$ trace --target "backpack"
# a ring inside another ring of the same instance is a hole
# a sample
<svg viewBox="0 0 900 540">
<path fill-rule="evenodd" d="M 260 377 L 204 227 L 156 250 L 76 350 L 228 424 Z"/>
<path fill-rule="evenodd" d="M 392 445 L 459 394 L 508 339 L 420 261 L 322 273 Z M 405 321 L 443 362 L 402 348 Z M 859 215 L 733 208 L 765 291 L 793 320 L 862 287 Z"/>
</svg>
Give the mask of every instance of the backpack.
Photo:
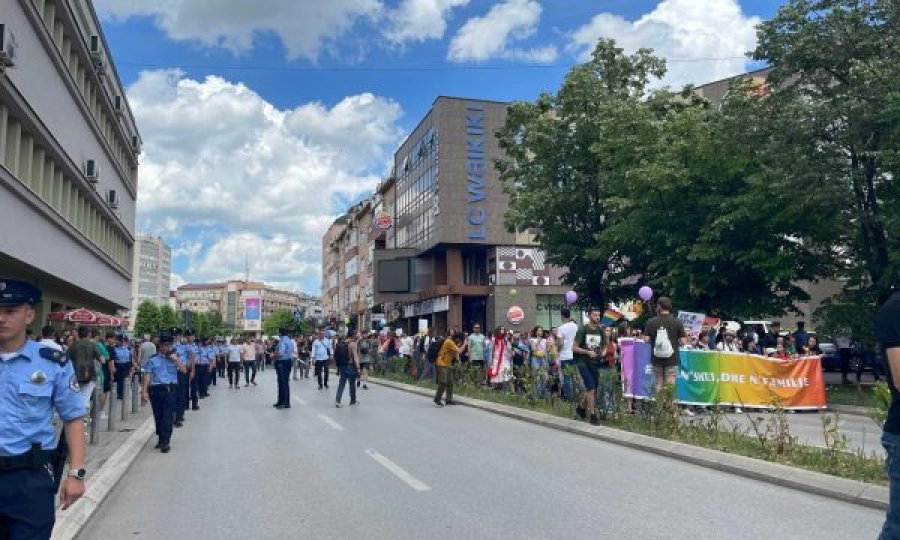
<svg viewBox="0 0 900 540">
<path fill-rule="evenodd" d="M 439 339 L 433 338 L 428 348 L 426 356 L 428 360 L 432 362 L 436 361 L 439 354 L 442 343 Z"/>
<path fill-rule="evenodd" d="M 668 335 L 668 333 L 664 327 L 658 327 L 654 341 L 653 356 L 657 358 L 671 358 L 674 354 L 674 349 Z"/>
</svg>

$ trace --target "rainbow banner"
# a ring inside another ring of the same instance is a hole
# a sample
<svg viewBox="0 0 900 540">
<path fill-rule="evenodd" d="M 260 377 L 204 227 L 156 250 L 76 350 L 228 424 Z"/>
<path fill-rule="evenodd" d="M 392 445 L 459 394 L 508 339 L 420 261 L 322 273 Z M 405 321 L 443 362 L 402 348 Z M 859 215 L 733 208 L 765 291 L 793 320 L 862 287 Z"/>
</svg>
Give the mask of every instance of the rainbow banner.
<svg viewBox="0 0 900 540">
<path fill-rule="evenodd" d="M 630 338 L 623 338 L 618 341 L 621 352 L 620 360 L 623 380 L 623 396 L 628 398 L 645 399 L 650 399 L 655 387 L 655 380 L 650 363 L 651 357 L 651 349 L 650 344 L 643 341 Z"/>
<path fill-rule="evenodd" d="M 679 403 L 697 405 L 713 405 L 717 404 L 756 408 L 772 408 L 773 397 L 777 396 L 784 408 L 797 410 L 820 409 L 826 406 L 825 388 L 820 357 L 810 357 L 786 361 L 742 353 L 690 350 L 682 349 L 680 353 L 680 369 L 676 382 L 676 396 Z"/>
<path fill-rule="evenodd" d="M 606 326 L 612 326 L 616 324 L 619 320 L 623 318 L 624 315 L 613 309 L 609 308 L 605 310 L 602 318 L 601 323 Z"/>
</svg>

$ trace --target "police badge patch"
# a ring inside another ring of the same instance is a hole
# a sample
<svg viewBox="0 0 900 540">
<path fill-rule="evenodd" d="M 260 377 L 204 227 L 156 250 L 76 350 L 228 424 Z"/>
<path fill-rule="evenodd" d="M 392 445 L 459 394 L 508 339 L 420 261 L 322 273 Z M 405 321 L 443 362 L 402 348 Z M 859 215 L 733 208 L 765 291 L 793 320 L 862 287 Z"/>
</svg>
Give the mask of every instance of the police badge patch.
<svg viewBox="0 0 900 540">
<path fill-rule="evenodd" d="M 43 384 L 47 380 L 45 375 L 42 371 L 38 370 L 31 374 L 30 381 L 35 384 Z"/>
<path fill-rule="evenodd" d="M 76 375 L 73 375 L 70 380 L 69 384 L 69 388 L 74 392 L 80 392 L 80 386 L 77 379 Z"/>
</svg>

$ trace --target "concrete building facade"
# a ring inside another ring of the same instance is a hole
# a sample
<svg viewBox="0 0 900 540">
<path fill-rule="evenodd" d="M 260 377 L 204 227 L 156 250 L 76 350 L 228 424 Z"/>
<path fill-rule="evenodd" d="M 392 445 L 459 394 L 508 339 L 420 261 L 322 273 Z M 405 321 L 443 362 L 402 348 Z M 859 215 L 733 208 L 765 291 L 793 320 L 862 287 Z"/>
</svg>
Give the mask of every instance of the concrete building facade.
<svg viewBox="0 0 900 540">
<path fill-rule="evenodd" d="M 135 245 L 132 272 L 132 296 L 131 313 L 135 314 L 139 305 L 143 302 L 149 300 L 161 307 L 167 305 L 169 300 L 171 275 L 171 248 L 159 237 L 147 235 L 138 235 Z M 134 317 L 130 317 L 133 325 Z"/>
<path fill-rule="evenodd" d="M 0 186 L 0 229 L 7 232 L 0 236 L 0 275 L 34 281 L 45 291 L 35 325 L 42 324 L 49 312 L 81 307 L 112 313 L 130 308 L 138 162 L 140 136 L 90 0 L 0 0 Z"/>
</svg>

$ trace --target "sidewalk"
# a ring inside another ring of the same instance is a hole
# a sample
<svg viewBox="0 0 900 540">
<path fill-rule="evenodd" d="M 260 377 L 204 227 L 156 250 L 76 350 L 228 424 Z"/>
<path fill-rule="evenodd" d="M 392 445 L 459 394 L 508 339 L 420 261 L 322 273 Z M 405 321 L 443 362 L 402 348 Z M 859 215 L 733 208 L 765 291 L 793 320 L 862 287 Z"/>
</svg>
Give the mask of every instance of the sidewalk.
<svg viewBox="0 0 900 540">
<path fill-rule="evenodd" d="M 126 394 L 124 403 L 126 407 L 126 421 L 121 420 L 121 401 L 115 399 L 113 430 L 108 429 L 108 419 L 99 419 L 98 441 L 94 444 L 88 442 L 86 461 L 87 478 L 85 495 L 67 510 L 63 511 L 59 509 L 59 497 L 56 498 L 56 523 L 52 536 L 52 540 L 68 540 L 75 537 L 79 531 L 130 467 L 135 458 L 154 431 L 151 407 L 138 405 L 137 413 L 132 413 L 132 403 L 130 394 Z"/>
</svg>

